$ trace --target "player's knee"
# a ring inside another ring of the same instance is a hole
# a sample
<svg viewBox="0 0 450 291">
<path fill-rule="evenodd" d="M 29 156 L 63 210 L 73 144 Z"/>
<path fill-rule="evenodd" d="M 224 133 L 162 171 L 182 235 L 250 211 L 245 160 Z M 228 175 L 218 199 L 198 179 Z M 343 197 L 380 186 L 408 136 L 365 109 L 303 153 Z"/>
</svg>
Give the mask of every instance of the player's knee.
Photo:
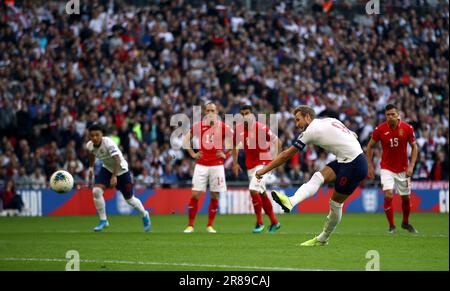
<svg viewBox="0 0 450 291">
<path fill-rule="evenodd" d="M 318 179 L 322 180 L 322 183 L 327 182 L 331 182 L 335 180 L 336 178 L 336 174 L 334 170 L 330 167 L 328 166 L 326 166 L 319 172 L 314 173 L 313 177 L 315 177 Z"/>
<path fill-rule="evenodd" d="M 254 190 L 250 190 L 250 195 L 253 195 L 251 196 L 256 195 L 260 194 L 258 191 Z"/>
<path fill-rule="evenodd" d="M 403 195 L 401 196 L 402 200 L 403 201 L 409 201 L 410 199 L 410 195 Z"/>
<path fill-rule="evenodd" d="M 325 181 L 325 179 L 322 173 L 318 171 L 319 172 L 315 172 L 312 177 L 311 180 L 314 178 L 318 183 L 323 184 Z"/>
<path fill-rule="evenodd" d="M 131 201 L 133 198 L 134 197 L 133 192 L 129 191 L 121 191 L 124 198 L 128 203 L 129 199 Z"/>
<path fill-rule="evenodd" d="M 392 199 L 393 197 L 393 191 L 389 190 L 385 191 L 384 190 L 385 197 L 389 199 Z"/>
<path fill-rule="evenodd" d="M 199 191 L 193 191 L 192 194 L 192 198 L 193 198 L 197 200 L 201 197 L 200 196 L 201 192 Z"/>
<path fill-rule="evenodd" d="M 123 185 L 118 185 L 120 186 L 116 187 L 122 194 L 125 200 L 129 200 L 129 199 L 133 198 L 134 194 L 133 185 L 132 183 L 127 183 Z"/>
<path fill-rule="evenodd" d="M 98 187 L 94 187 L 93 190 L 93 195 L 95 199 L 98 199 L 102 197 L 103 196 L 103 192 L 104 192 L 102 188 Z"/>
</svg>

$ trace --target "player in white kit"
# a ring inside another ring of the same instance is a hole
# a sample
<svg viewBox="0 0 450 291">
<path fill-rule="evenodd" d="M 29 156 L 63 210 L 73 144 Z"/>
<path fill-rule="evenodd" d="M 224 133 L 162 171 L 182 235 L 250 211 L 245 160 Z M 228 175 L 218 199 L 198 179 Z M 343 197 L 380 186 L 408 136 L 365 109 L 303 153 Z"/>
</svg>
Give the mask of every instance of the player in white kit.
<svg viewBox="0 0 450 291">
<path fill-rule="evenodd" d="M 285 212 L 290 212 L 294 206 L 309 197 L 313 196 L 324 183 L 335 182 L 334 191 L 330 200 L 330 211 L 328 215 L 322 232 L 316 237 L 301 244 L 301 246 L 318 246 L 327 244 L 330 236 L 339 222 L 341 221 L 343 204 L 346 199 L 352 194 L 362 180 L 364 180 L 368 172 L 368 164 L 366 158 L 354 132 L 348 129 L 343 123 L 336 119 L 332 118 L 316 119 L 314 110 L 308 106 L 300 105 L 294 111 L 296 126 L 302 131 L 291 147 L 284 151 L 279 155 L 269 164 L 262 169 L 256 172 L 255 176 L 259 179 L 265 174 L 289 160 L 300 150 L 304 149 L 307 144 L 317 145 L 325 150 L 330 152 L 336 156 L 336 160 L 330 163 L 320 171 L 315 173 L 309 181 L 301 186 L 293 196 L 289 197 L 277 191 L 272 191 L 272 198 L 282 207 Z"/>
<path fill-rule="evenodd" d="M 86 144 L 86 148 L 89 153 L 89 181 L 92 181 L 94 173 L 93 167 L 96 158 L 103 162 L 103 166 L 97 175 L 95 175 L 95 184 L 93 188 L 93 193 L 94 203 L 100 219 L 100 221 L 93 231 L 100 231 L 109 226 L 106 214 L 105 203 L 103 195 L 104 190 L 108 187 L 113 187 L 120 191 L 128 204 L 138 211 L 142 217 L 145 232 L 150 231 L 151 227 L 149 213 L 144 208 L 141 201 L 134 196 L 133 191 L 133 184 L 127 161 L 125 160 L 121 151 L 111 138 L 103 136 L 102 126 L 95 124 L 89 127 L 89 133 L 90 141 Z"/>
</svg>

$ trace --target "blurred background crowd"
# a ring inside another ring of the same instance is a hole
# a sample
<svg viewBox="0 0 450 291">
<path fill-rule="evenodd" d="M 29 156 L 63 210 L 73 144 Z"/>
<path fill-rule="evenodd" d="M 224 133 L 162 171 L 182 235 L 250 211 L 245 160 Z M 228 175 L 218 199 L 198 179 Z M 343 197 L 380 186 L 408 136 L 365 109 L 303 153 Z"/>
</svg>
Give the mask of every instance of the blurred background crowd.
<svg viewBox="0 0 450 291">
<path fill-rule="evenodd" d="M 2 189 L 12 179 L 16 187 L 44 188 L 51 173 L 60 168 L 70 171 L 79 184 L 86 180 L 88 160 L 84 146 L 88 140 L 87 129 L 93 122 L 100 122 L 121 148 L 137 183 L 146 187 L 186 186 L 190 184 L 195 162 L 184 151 L 171 148 L 170 139 L 174 127 L 170 126 L 170 117 L 178 113 L 192 114 L 192 107 L 211 99 L 217 103 L 221 114 L 237 113 L 241 104 L 253 104 L 255 113 L 277 114 L 279 135 L 284 148 L 290 146 L 297 134 L 290 110 L 303 103 L 312 106 L 318 115 L 336 117 L 358 134 L 362 146 L 366 145 L 374 128 L 384 120 L 384 106 L 388 103 L 396 104 L 400 110 L 402 119 L 414 127 L 420 151 L 413 179 L 418 180 L 448 180 L 449 104 L 448 68 L 449 64 L 449 22 L 448 1 L 386 1 L 381 2 L 381 15 L 367 15 L 360 1 L 264 1 L 265 9 L 260 9 L 257 1 L 142 1 L 96 0 L 81 1 L 80 14 L 67 15 L 64 1 L 0 1 L 0 185 Z M 274 182 L 282 185 L 299 185 L 334 158 L 317 147 L 310 147 L 276 171 Z M 231 161 L 227 161 L 227 182 L 231 185 L 247 185 L 247 176 L 234 177 L 231 172 Z M 380 148 L 375 150 L 375 163 L 379 164 Z M 242 155 L 240 161 L 245 169 Z"/>
</svg>

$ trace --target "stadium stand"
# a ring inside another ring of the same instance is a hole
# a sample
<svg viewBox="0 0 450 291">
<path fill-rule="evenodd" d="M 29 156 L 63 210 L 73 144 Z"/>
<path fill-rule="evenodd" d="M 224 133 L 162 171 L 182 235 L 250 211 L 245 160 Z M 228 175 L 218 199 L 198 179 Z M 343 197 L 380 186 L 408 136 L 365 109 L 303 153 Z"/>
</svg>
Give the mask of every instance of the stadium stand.
<svg viewBox="0 0 450 291">
<path fill-rule="evenodd" d="M 88 160 L 83 146 L 87 140 L 87 126 L 97 121 L 103 124 L 125 154 L 137 182 L 152 187 L 189 184 L 194 169 L 192 160 L 183 151 L 171 149 L 169 139 L 173 130 L 169 118 L 176 113 L 192 114 L 192 106 L 201 104 L 206 100 L 213 100 L 220 104 L 221 113 L 237 113 L 241 103 L 252 103 L 256 112 L 277 115 L 279 135 L 285 146 L 289 146 L 296 136 L 294 122 L 289 111 L 299 104 L 307 104 L 313 107 L 318 115 L 337 117 L 358 134 L 361 144 L 367 144 L 374 126 L 384 120 L 383 109 L 387 103 L 396 103 L 401 110 L 402 118 L 414 126 L 420 150 L 420 157 L 413 178 L 417 180 L 448 180 L 449 104 L 448 69 L 449 65 L 448 0 L 430 6 L 424 0 L 408 7 L 384 7 L 382 14 L 375 16 L 362 13 L 349 1 L 324 9 L 324 1 L 310 1 L 302 6 L 297 1 L 269 2 L 275 6 L 270 12 L 252 9 L 242 1 L 209 1 L 202 5 L 197 1 L 117 1 L 98 1 L 82 1 L 81 15 L 65 14 L 65 1 L 15 1 L 15 5 L 0 4 L 0 182 L 0 189 L 10 178 L 16 182 L 16 186 L 32 184 L 36 187 L 44 187 L 49 175 L 58 168 L 71 169 L 76 181 L 82 182 L 86 177 Z M 283 185 L 300 184 L 333 157 L 311 146 L 305 153 L 295 156 L 290 163 L 276 172 L 276 182 Z M 229 170 L 227 180 L 246 184 L 246 176 L 234 178 Z M 380 159 L 380 152 L 375 149 L 375 159 Z"/>
</svg>

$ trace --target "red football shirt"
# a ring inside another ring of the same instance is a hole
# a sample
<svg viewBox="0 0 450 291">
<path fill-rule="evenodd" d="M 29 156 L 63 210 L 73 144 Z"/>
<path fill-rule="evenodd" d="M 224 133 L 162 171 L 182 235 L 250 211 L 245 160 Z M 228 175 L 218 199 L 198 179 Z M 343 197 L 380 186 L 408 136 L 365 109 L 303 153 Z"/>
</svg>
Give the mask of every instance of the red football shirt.
<svg viewBox="0 0 450 291">
<path fill-rule="evenodd" d="M 238 145 L 241 143 L 244 145 L 245 156 L 245 160 L 247 169 L 251 169 L 259 165 L 266 165 L 272 161 L 272 157 L 270 153 L 270 138 L 275 139 L 276 137 L 270 130 L 267 126 L 259 122 L 255 122 L 254 126 L 250 130 L 245 128 L 244 124 L 242 123 L 237 124 L 236 129 L 234 142 Z M 258 140 L 261 135 L 261 141 Z"/>
<path fill-rule="evenodd" d="M 233 130 L 223 122 L 218 122 L 212 126 L 204 122 L 201 122 L 194 124 L 190 131 L 192 136 L 197 139 L 199 143 L 200 151 L 202 152 L 203 156 L 196 161 L 197 164 L 207 166 L 216 166 L 224 164 L 224 159 L 216 156 L 218 151 L 226 152 L 225 145 L 225 138 L 226 136 L 231 139 L 233 138 Z"/>
<path fill-rule="evenodd" d="M 407 143 L 411 144 L 415 142 L 414 130 L 412 126 L 400 120 L 399 121 L 395 129 L 390 128 L 387 122 L 385 122 L 376 127 L 372 135 L 372 139 L 376 142 L 380 141 L 382 146 L 382 151 L 381 168 L 391 171 L 395 173 L 405 172 L 408 166 Z"/>
</svg>

